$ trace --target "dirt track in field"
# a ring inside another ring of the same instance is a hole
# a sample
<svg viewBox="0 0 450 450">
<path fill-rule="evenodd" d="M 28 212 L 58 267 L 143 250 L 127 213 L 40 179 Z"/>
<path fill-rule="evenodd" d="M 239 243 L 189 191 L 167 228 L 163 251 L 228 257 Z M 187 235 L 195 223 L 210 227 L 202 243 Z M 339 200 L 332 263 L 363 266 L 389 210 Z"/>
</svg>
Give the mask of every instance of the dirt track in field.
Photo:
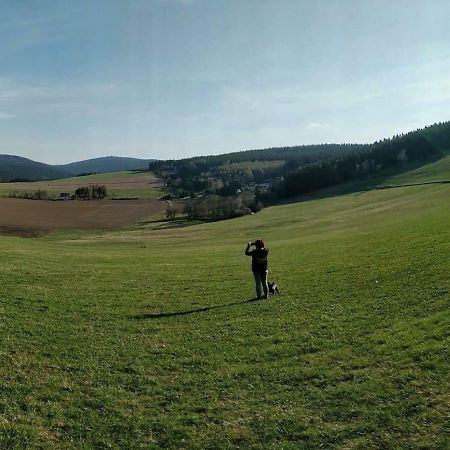
<svg viewBox="0 0 450 450">
<path fill-rule="evenodd" d="M 0 198 L 0 234 L 15 234 L 21 236 L 32 236 L 49 230 L 62 229 L 114 229 L 139 223 L 158 213 L 164 212 L 167 206 L 166 202 L 152 199 L 128 200 L 101 200 L 79 201 L 48 201 L 7 198 Z"/>
</svg>

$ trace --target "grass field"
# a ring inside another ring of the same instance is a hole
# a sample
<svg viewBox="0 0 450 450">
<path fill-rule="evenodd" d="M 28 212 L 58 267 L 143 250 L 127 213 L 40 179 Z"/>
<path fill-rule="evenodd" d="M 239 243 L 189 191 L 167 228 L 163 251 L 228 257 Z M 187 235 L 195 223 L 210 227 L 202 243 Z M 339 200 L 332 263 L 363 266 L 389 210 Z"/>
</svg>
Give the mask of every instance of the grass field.
<svg viewBox="0 0 450 450">
<path fill-rule="evenodd" d="M 223 449 L 246 448 L 269 449 L 448 449 L 449 404 L 448 355 L 450 282 L 450 184 L 430 184 L 364 192 L 268 208 L 255 215 L 228 221 L 155 231 L 143 228 L 114 232 L 54 232 L 36 240 L 0 236 L 0 322 L 2 341 L 0 349 L 0 448 L 152 448 Z M 283 294 L 266 301 L 252 301 L 254 294 L 249 258 L 244 257 L 245 242 L 262 236 L 270 249 L 270 278 L 278 282 Z M 446 169 L 441 167 L 439 176 L 447 177 Z"/>
<path fill-rule="evenodd" d="M 444 157 L 432 163 L 420 167 L 414 170 L 390 177 L 384 182 L 394 184 L 423 183 L 426 183 L 442 181 L 450 181 L 450 151 L 447 151 Z"/>
<path fill-rule="evenodd" d="M 163 195 L 162 186 L 161 181 L 151 173 L 147 172 L 127 171 L 114 172 L 53 180 L 47 181 L 27 182 L 5 183 L 0 183 L 0 196 L 7 196 L 13 193 L 20 194 L 24 192 L 30 192 L 38 190 L 46 190 L 50 196 L 57 196 L 62 192 L 73 194 L 77 187 L 98 184 L 106 186 L 109 198 L 128 198 L 132 197 L 143 198 L 153 198 L 157 199 Z"/>
</svg>

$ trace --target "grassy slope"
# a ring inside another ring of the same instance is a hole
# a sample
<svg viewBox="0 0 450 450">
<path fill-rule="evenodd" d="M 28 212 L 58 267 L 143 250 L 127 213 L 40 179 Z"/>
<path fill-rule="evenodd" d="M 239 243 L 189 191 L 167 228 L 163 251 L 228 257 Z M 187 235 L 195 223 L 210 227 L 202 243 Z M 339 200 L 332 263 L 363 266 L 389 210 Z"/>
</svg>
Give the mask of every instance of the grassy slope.
<svg viewBox="0 0 450 450">
<path fill-rule="evenodd" d="M 297 197 L 298 201 L 310 200 L 330 197 L 334 197 L 357 192 L 389 187 L 407 186 L 411 184 L 438 183 L 445 183 L 450 181 L 450 153 L 448 150 L 441 158 L 433 162 L 424 164 L 418 167 L 411 166 L 403 168 L 403 173 L 397 170 L 383 174 L 379 174 L 366 178 L 354 180 Z"/>
<path fill-rule="evenodd" d="M 156 232 L 141 230 L 101 235 L 56 233 L 35 241 L 0 237 L 0 300 L 1 322 L 0 374 L 2 393 L 0 400 L 0 448 L 46 447 L 65 448 L 160 448 L 320 448 L 445 448 L 448 411 L 448 341 L 450 184 L 407 187 L 361 193 L 270 208 L 252 216 L 230 221 Z M 254 295 L 248 259 L 243 256 L 245 242 L 263 235 L 271 249 L 271 278 L 277 280 L 284 294 L 267 302 L 246 302 Z"/>
<path fill-rule="evenodd" d="M 450 151 L 445 153 L 444 157 L 430 164 L 425 165 L 414 170 L 391 177 L 384 181 L 388 184 L 399 184 L 418 183 L 444 181 L 450 181 Z"/>
</svg>

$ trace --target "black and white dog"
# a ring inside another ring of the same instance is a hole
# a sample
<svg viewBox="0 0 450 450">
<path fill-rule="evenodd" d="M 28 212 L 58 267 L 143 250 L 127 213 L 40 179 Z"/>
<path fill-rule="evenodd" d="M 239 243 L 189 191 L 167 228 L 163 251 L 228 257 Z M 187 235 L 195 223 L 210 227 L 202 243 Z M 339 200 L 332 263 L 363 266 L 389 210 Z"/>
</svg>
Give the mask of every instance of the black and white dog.
<svg viewBox="0 0 450 450">
<path fill-rule="evenodd" d="M 274 282 L 270 283 L 268 283 L 268 285 L 269 293 L 274 295 L 276 294 L 280 295 L 280 291 L 278 285 Z"/>
</svg>

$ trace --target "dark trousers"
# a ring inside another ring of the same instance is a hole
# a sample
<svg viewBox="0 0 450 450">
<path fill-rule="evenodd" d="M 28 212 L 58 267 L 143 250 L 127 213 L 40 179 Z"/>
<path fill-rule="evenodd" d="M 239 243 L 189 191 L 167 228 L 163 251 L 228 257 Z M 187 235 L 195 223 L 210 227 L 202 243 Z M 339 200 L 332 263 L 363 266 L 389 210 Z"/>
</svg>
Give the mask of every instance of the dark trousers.
<svg viewBox="0 0 450 450">
<path fill-rule="evenodd" d="M 265 271 L 254 271 L 253 273 L 255 281 L 255 285 L 257 297 L 260 298 L 263 290 L 264 296 L 265 297 L 269 296 L 268 295 L 268 289 L 267 276 L 268 272 L 267 270 Z"/>
</svg>

